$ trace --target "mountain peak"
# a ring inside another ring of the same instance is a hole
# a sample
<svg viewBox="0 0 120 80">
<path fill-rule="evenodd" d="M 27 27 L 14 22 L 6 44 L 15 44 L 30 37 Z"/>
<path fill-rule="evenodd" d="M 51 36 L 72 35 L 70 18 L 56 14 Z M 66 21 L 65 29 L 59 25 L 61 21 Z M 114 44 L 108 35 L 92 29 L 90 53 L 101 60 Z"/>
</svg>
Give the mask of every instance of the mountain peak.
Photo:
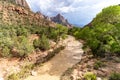
<svg viewBox="0 0 120 80">
<path fill-rule="evenodd" d="M 57 19 L 61 20 L 65 20 L 65 19 L 61 14 L 57 14 L 56 17 Z"/>
<path fill-rule="evenodd" d="M 72 25 L 67 21 L 68 20 L 63 17 L 65 16 L 63 16 L 59 13 L 60 14 L 55 15 L 57 16 L 51 17 L 51 21 L 52 21 L 56 23 L 64 25 L 68 27 L 72 27 Z"/>
<path fill-rule="evenodd" d="M 60 13 L 55 16 L 62 16 Z"/>
</svg>

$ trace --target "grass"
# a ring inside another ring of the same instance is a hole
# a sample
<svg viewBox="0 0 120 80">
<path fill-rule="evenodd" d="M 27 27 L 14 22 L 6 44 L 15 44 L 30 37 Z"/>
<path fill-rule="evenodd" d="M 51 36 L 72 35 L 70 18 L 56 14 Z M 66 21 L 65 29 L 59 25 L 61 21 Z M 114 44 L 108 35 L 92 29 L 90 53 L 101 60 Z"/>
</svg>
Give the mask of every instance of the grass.
<svg viewBox="0 0 120 80">
<path fill-rule="evenodd" d="M 21 70 L 19 71 L 21 72 L 15 73 L 14 73 L 8 76 L 7 79 L 8 80 L 22 80 L 31 74 L 31 70 L 34 68 L 34 64 L 28 64 L 30 65 L 23 66 Z"/>
</svg>

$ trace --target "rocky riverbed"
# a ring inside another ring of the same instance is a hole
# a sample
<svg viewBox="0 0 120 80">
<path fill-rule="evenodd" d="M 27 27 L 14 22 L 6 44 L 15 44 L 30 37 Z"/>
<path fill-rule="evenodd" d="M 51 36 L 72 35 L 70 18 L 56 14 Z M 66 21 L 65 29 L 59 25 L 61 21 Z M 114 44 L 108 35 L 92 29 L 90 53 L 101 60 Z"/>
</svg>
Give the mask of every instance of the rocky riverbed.
<svg viewBox="0 0 120 80">
<path fill-rule="evenodd" d="M 63 50 L 58 54 L 50 60 L 47 62 L 42 64 L 42 66 L 38 68 L 35 72 L 37 73 L 37 75 L 31 76 L 30 76 L 24 80 L 60 80 L 61 75 L 69 68 L 70 68 L 81 60 L 82 55 L 84 51 L 82 49 L 83 46 L 82 43 L 78 42 L 80 41 L 75 40 L 75 38 L 71 36 L 67 36 L 69 37 L 63 41 L 62 44 L 64 44 L 66 46 L 64 50 Z"/>
</svg>

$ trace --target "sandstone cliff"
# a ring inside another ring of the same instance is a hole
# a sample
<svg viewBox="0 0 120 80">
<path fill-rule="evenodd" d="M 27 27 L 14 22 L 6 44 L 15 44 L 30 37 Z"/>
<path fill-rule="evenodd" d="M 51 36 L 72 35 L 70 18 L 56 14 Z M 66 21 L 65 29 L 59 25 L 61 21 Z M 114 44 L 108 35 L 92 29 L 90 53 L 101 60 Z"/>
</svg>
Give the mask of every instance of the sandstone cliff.
<svg viewBox="0 0 120 80">
<path fill-rule="evenodd" d="M 27 6 L 27 3 L 22 0 L 16 0 L 16 2 L 17 4 L 22 5 L 20 6 L 13 5 L 15 4 L 15 1 L 12 0 L 12 2 L 8 0 L 9 1 L 0 1 L 0 24 L 1 24 L 5 23 L 3 24 L 16 25 L 29 25 L 34 26 L 32 25 L 43 26 L 50 26 L 54 27 L 55 25 L 53 22 L 48 20 L 44 18 L 45 17 L 41 15 L 43 14 L 39 15 L 41 14 L 37 12 L 38 13 L 35 13 L 27 9 L 26 8 L 25 6 Z M 25 7 L 20 7 L 23 6 Z M 9 2 L 11 3 L 8 3 Z"/>
<path fill-rule="evenodd" d="M 26 0 L 0 0 L 1 1 L 10 3 L 19 5 L 20 6 L 30 9 L 28 4 Z"/>
<path fill-rule="evenodd" d="M 26 8 L 30 9 L 26 1 L 27 0 L 15 0 L 16 4 L 17 4 Z"/>
</svg>

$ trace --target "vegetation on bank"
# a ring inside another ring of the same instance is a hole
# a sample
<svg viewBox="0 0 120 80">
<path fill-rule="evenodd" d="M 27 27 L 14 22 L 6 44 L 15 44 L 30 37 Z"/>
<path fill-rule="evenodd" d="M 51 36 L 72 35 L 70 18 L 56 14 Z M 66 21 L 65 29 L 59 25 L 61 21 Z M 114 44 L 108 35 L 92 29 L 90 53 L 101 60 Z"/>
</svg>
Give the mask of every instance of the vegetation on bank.
<svg viewBox="0 0 120 80">
<path fill-rule="evenodd" d="M 58 26 L 54 28 L 50 27 L 46 27 L 30 26 L 21 26 L 5 25 L 0 25 L 0 56 L 3 57 L 24 57 L 28 55 L 37 48 L 39 48 L 41 50 L 48 50 L 50 48 L 49 39 L 56 41 L 58 41 L 60 37 L 64 38 L 66 36 L 67 32 L 67 28 L 62 26 L 63 25 L 56 25 Z M 34 40 L 33 43 L 30 42 L 28 37 L 33 34 L 35 34 L 39 35 L 39 39 L 38 40 Z"/>
<path fill-rule="evenodd" d="M 69 33 L 76 37 L 78 39 L 82 39 L 86 41 L 86 45 L 90 47 L 94 56 L 99 57 L 97 56 L 103 57 L 110 55 L 108 56 L 115 55 L 120 55 L 120 34 L 119 36 L 120 32 L 120 6 L 116 5 L 117 6 L 111 6 L 106 8 L 102 10 L 102 12 L 97 15 L 96 18 L 94 18 L 92 22 L 88 25 L 83 28 L 76 28 L 70 29 Z"/>
<path fill-rule="evenodd" d="M 80 80 L 96 80 L 96 78 L 99 78 L 103 80 L 120 80 L 120 78 L 119 69 L 114 66 L 113 65 L 115 65 L 111 63 L 114 63 L 119 64 L 119 60 L 116 61 L 116 55 L 119 59 L 120 53 L 120 6 L 118 5 L 114 6 L 111 6 L 104 9 L 94 18 L 92 22 L 85 26 L 86 27 L 80 28 L 76 27 L 69 29 L 68 33 L 71 35 L 75 36 L 76 39 L 81 39 L 85 41 L 84 44 L 84 48 L 89 47 L 91 49 L 92 53 L 93 54 L 95 58 L 91 57 L 93 61 L 97 56 L 97 60 L 93 65 L 92 63 L 92 67 L 91 67 L 88 65 L 86 68 L 84 67 L 87 70 L 88 68 L 87 67 L 89 67 L 90 67 L 90 69 L 94 69 L 92 70 L 88 70 L 87 74 L 86 72 L 85 74 L 83 70 L 83 72 L 84 76 L 82 79 L 81 74 L 78 77 L 77 75 L 78 79 L 80 76 Z M 99 71 L 104 68 L 108 68 L 108 70 L 111 69 L 111 73 L 110 71 L 106 72 L 106 76 L 102 76 L 100 72 L 100 76 L 99 74 Z M 67 77 L 66 76 L 70 75 L 75 71 L 70 70 L 70 72 L 68 72 L 64 73 L 63 78 L 62 76 L 63 80 Z M 81 64 L 78 66 L 78 70 L 82 68 L 80 65 L 81 65 L 83 64 L 79 63 Z M 99 61 L 99 59 L 101 60 L 105 60 L 105 62 L 103 61 Z M 92 71 L 93 73 L 95 69 L 95 74 L 91 73 Z M 88 61 L 91 59 L 87 58 Z M 85 60 L 84 66 L 86 62 L 87 65 L 86 61 Z M 106 58 L 101 58 L 101 57 L 105 57 Z M 81 72 L 82 70 L 80 70 L 80 74 Z M 115 60 L 116 62 L 112 61 Z M 112 64 L 111 65 L 111 66 L 108 65 Z M 76 69 L 76 65 L 75 68 Z M 90 73 L 88 72 L 90 71 Z M 69 78 L 68 76 L 67 78 Z M 112 68 L 111 67 L 112 65 Z M 113 71 L 112 69 L 113 68 Z"/>
<path fill-rule="evenodd" d="M 109 76 L 109 80 L 120 80 L 120 73 L 112 73 L 110 77 Z"/>
<path fill-rule="evenodd" d="M 47 20 L 41 15 L 38 13 L 34 13 L 30 11 L 25 8 L 18 5 L 15 5 L 15 0 L 1 0 L 0 3 L 1 7 L 0 12 L 0 57 L 19 57 L 23 58 L 28 55 L 30 54 L 37 49 L 45 51 L 46 50 L 50 49 L 50 40 L 51 40 L 57 43 L 60 39 L 61 38 L 65 38 L 67 34 L 68 30 L 68 28 L 62 25 L 53 23 L 51 21 Z M 32 34 L 34 34 L 38 35 L 39 39 L 37 39 L 31 42 L 29 38 Z"/>
<path fill-rule="evenodd" d="M 97 78 L 95 74 L 91 72 L 87 72 L 87 74 L 86 72 L 84 76 L 85 80 L 97 80 Z M 111 73 L 111 74 L 108 79 L 109 80 L 120 80 L 120 73 Z M 105 80 L 106 80 L 106 79 L 105 78 Z"/>
<path fill-rule="evenodd" d="M 84 76 L 85 80 L 96 80 L 97 78 L 95 74 L 91 72 L 87 72 L 87 74 L 86 72 Z"/>
</svg>

